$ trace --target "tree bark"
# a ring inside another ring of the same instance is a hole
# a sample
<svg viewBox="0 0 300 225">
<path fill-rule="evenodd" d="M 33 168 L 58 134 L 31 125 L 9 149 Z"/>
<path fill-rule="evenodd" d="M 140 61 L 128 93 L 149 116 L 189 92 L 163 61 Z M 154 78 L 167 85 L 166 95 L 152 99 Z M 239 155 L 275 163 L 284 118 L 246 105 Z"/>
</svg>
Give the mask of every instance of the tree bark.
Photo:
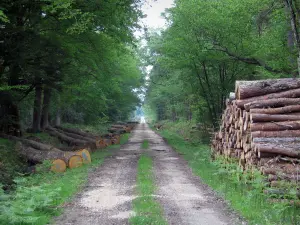
<svg viewBox="0 0 300 225">
<path fill-rule="evenodd" d="M 76 134 L 86 137 L 94 138 L 98 138 L 100 137 L 91 133 L 85 132 L 78 129 L 69 128 L 59 127 L 61 126 L 57 127 L 59 129 L 67 132 Z"/>
<path fill-rule="evenodd" d="M 256 123 L 250 124 L 250 130 L 251 132 L 258 131 L 276 131 L 293 130 L 300 130 L 300 121 L 285 121 L 287 122 L 262 123 Z"/>
<path fill-rule="evenodd" d="M 51 93 L 51 89 L 48 87 L 44 87 L 44 91 L 43 106 L 42 110 L 41 125 L 41 129 L 44 129 L 48 127 L 49 125 L 49 111 L 50 107 Z"/>
<path fill-rule="evenodd" d="M 248 98 L 258 96 L 274 93 L 285 91 L 287 90 L 300 88 L 300 79 L 289 78 L 286 78 L 282 79 L 271 79 L 267 80 L 251 81 L 242 81 L 236 82 L 236 98 L 239 100 Z"/>
<path fill-rule="evenodd" d="M 61 133 L 55 129 L 50 127 L 49 126 L 46 130 L 49 134 L 58 138 L 63 142 L 65 142 L 69 145 L 71 146 L 72 145 L 87 147 L 91 146 L 90 145 L 90 143 L 86 141 L 82 140 L 75 139 L 68 136 L 62 133 Z"/>
<path fill-rule="evenodd" d="M 58 128 L 57 127 L 57 131 L 66 135 L 73 138 L 81 140 L 81 139 L 85 141 L 87 141 L 91 143 L 95 144 L 96 140 L 95 138 L 91 138 L 86 136 L 79 135 L 77 134 L 64 131 Z"/>
<path fill-rule="evenodd" d="M 254 108 L 256 109 L 250 109 L 250 113 L 265 114 L 284 114 L 291 113 L 300 112 L 300 105 L 289 105 L 291 106 L 287 106 L 276 108 L 272 108 L 260 109 Z"/>
<path fill-rule="evenodd" d="M 40 125 L 41 121 L 41 114 L 42 96 L 42 88 L 41 84 L 37 84 L 35 88 L 35 92 L 34 107 L 32 126 L 32 131 L 35 133 L 40 131 L 41 129 Z"/>
<path fill-rule="evenodd" d="M 238 107 L 243 108 L 245 104 L 260 100 L 276 99 L 279 98 L 295 98 L 300 97 L 300 89 L 291 89 L 293 90 L 282 91 L 284 92 L 273 93 L 265 95 L 253 97 L 241 100 L 237 100 L 236 103 Z"/>
<path fill-rule="evenodd" d="M 61 125 L 61 112 L 59 108 L 58 108 L 56 112 L 55 122 L 55 126 L 57 127 L 60 127 Z"/>
<path fill-rule="evenodd" d="M 275 144 L 290 143 L 294 143 L 296 142 L 297 144 L 300 143 L 300 137 L 255 137 L 257 138 L 253 138 L 252 142 L 255 143 L 271 143 Z"/>
<path fill-rule="evenodd" d="M 276 99 L 260 100 L 252 102 L 251 102 L 244 105 L 245 108 L 248 112 L 250 109 L 259 108 L 278 107 L 282 107 L 292 105 L 300 105 L 300 98 L 280 98 Z"/>
<path fill-rule="evenodd" d="M 289 137 L 299 137 L 300 135 L 300 130 L 284 130 L 282 131 L 259 131 L 251 132 L 251 138 L 262 138 L 264 137 L 269 138 L 274 137 L 278 138 Z"/>
<path fill-rule="evenodd" d="M 260 144 L 262 143 L 257 144 L 256 142 L 255 147 L 259 152 L 270 153 L 287 156 L 295 158 L 300 158 L 300 155 L 299 146 L 295 146 L 293 147 L 292 145 L 286 146 L 280 145 L 264 144 L 266 143 Z"/>
<path fill-rule="evenodd" d="M 250 114 L 250 119 L 252 123 L 261 122 L 272 122 L 291 121 L 300 121 L 300 115 L 290 115 L 274 114 L 276 115 L 268 114 Z"/>
</svg>

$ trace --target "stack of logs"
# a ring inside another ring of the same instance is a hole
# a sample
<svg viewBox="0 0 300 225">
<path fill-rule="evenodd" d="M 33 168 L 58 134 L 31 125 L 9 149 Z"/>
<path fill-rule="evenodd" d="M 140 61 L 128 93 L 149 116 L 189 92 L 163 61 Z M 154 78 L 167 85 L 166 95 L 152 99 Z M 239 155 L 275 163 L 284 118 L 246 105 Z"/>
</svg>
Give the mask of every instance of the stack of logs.
<svg viewBox="0 0 300 225">
<path fill-rule="evenodd" d="M 300 79 L 287 79 L 260 80 L 258 81 L 236 81 L 235 93 L 230 93 L 229 99 L 227 99 L 226 108 L 222 116 L 220 130 L 214 136 L 212 143 L 213 155 L 223 155 L 229 158 L 238 158 L 240 166 L 244 169 L 258 168 L 264 174 L 268 177 L 271 187 L 277 187 L 282 180 L 288 181 L 292 183 L 297 183 L 300 178 L 300 169 L 299 165 L 300 161 Z"/>
<path fill-rule="evenodd" d="M 63 143 L 67 144 L 67 147 L 63 147 L 57 148 L 51 145 L 43 143 L 37 138 L 33 136 L 25 138 L 18 137 L 2 134 L 0 134 L 0 137 L 10 139 L 17 142 L 16 147 L 20 155 L 24 157 L 29 162 L 33 164 L 41 163 L 45 160 L 50 160 L 52 164 L 51 170 L 55 172 L 64 172 L 67 167 L 72 168 L 80 167 L 84 164 L 91 163 L 91 157 L 90 153 L 98 149 L 102 149 L 113 144 L 119 144 L 121 134 L 132 131 L 136 123 L 130 123 L 126 124 L 121 124 L 113 125 L 109 130 L 114 131 L 104 135 L 99 135 L 73 128 L 57 127 L 49 127 L 44 131 L 57 138 Z"/>
</svg>

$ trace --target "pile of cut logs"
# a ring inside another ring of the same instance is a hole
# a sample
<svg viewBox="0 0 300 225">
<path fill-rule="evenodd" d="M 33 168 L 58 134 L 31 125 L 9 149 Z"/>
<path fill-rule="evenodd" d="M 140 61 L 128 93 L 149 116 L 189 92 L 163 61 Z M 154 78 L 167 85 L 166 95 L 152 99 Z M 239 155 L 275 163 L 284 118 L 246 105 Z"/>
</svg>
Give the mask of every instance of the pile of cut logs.
<svg viewBox="0 0 300 225">
<path fill-rule="evenodd" d="M 300 169 L 299 165 L 300 161 L 300 79 L 285 78 L 287 79 L 257 80 L 259 81 L 236 81 L 235 93 L 231 93 L 227 101 L 225 110 L 222 116 L 221 124 L 219 132 L 215 133 L 212 143 L 213 155 L 223 155 L 229 158 L 238 158 L 240 166 L 244 169 L 258 168 L 263 174 L 267 175 L 271 186 L 277 186 L 280 180 L 287 180 L 293 182 L 297 182 L 300 178 Z"/>
<path fill-rule="evenodd" d="M 51 145 L 43 143 L 36 137 L 32 136 L 25 138 L 17 137 L 9 135 L 0 134 L 0 137 L 12 140 L 17 142 L 16 148 L 20 155 L 32 164 L 36 164 L 41 163 L 46 160 L 50 160 L 52 164 L 51 170 L 55 172 L 64 172 L 67 167 L 72 168 L 80 167 L 84 164 L 91 163 L 91 157 L 90 153 L 98 149 L 102 149 L 110 145 L 120 143 L 120 135 L 126 132 L 131 132 L 136 123 L 130 123 L 126 124 L 117 124 L 112 126 L 109 130 L 114 131 L 104 135 L 97 135 L 84 131 L 78 129 L 61 127 L 49 127 L 44 131 L 52 136 L 56 137 L 63 143 L 67 144 L 67 147 L 63 147 L 57 148 Z"/>
</svg>

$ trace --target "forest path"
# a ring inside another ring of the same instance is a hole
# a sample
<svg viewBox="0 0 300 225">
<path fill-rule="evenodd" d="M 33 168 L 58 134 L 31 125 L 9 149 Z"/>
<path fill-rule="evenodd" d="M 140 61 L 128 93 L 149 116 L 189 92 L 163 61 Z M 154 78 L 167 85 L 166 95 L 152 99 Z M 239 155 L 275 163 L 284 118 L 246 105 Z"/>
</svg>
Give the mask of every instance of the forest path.
<svg viewBox="0 0 300 225">
<path fill-rule="evenodd" d="M 174 224 L 183 225 L 187 224 L 196 225 L 230 225 L 241 224 L 236 216 L 231 212 L 223 201 L 216 197 L 210 188 L 203 184 L 199 178 L 193 175 L 185 160 L 178 154 L 157 134 L 153 131 L 145 124 L 139 124 L 133 132 L 127 144 L 123 145 L 120 150 L 113 156 L 107 158 L 101 166 L 91 174 L 87 185 L 66 208 L 64 213 L 55 220 L 55 224 L 64 225 L 86 225 L 99 224 L 103 225 L 122 224 L 128 224 L 129 217 L 134 214 L 132 210 L 132 200 L 137 197 L 135 191 L 137 168 L 137 163 L 142 152 L 146 152 L 153 158 L 153 170 L 155 177 L 155 184 L 157 187 L 155 195 L 155 199 L 160 203 L 164 211 L 164 215 L 169 224 Z M 142 150 L 141 145 L 145 139 L 149 141 L 149 150 Z"/>
</svg>

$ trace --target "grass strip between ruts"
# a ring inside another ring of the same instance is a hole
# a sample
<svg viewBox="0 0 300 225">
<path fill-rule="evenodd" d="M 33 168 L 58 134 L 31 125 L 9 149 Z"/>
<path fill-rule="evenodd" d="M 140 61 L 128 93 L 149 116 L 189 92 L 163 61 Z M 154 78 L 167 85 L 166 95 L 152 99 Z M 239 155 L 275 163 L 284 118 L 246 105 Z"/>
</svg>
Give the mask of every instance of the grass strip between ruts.
<svg viewBox="0 0 300 225">
<path fill-rule="evenodd" d="M 163 216 L 163 212 L 162 208 L 159 203 L 155 200 L 153 196 L 155 191 L 154 177 L 152 169 L 153 169 L 153 163 L 151 158 L 144 153 L 140 158 L 138 162 L 137 183 L 137 191 L 139 196 L 133 202 L 133 208 L 135 215 L 130 218 L 129 221 L 131 225 L 151 224 L 152 225 L 166 225 L 167 223 Z"/>
</svg>

